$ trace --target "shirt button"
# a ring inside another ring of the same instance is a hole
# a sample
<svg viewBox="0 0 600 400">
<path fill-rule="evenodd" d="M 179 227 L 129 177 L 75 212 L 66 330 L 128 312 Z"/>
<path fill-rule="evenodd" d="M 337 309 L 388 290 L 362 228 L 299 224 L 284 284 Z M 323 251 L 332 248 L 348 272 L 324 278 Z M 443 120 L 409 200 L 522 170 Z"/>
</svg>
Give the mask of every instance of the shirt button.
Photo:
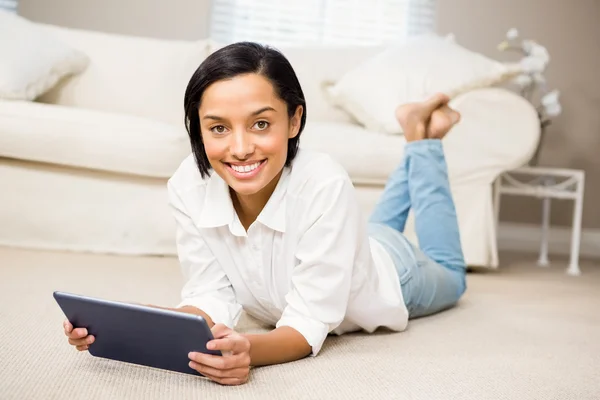
<svg viewBox="0 0 600 400">
<path fill-rule="evenodd" d="M 259 250 L 259 246 L 255 245 L 252 245 L 252 249 L 255 251 L 258 251 Z"/>
</svg>

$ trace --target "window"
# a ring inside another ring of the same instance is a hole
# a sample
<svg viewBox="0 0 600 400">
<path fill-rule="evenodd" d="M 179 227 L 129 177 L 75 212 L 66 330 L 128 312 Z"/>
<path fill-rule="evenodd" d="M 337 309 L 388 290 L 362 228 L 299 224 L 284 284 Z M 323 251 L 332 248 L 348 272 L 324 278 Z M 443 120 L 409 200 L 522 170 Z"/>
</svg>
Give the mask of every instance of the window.
<svg viewBox="0 0 600 400">
<path fill-rule="evenodd" d="M 17 9 L 17 0 L 0 0 L 0 10 L 5 10 L 16 13 Z"/>
<path fill-rule="evenodd" d="M 401 41 L 406 37 L 435 31 L 435 0 L 245 0 L 213 0 L 210 32 L 213 39 L 224 44 L 246 40 L 278 45 L 379 45 Z"/>
</svg>

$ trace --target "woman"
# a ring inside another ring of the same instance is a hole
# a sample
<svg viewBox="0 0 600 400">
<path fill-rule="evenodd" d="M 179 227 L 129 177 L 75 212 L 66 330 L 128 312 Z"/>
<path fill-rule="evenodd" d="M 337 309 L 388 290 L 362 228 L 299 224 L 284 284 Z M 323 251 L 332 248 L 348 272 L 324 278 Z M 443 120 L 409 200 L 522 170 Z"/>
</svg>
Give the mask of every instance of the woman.
<svg viewBox="0 0 600 400">
<path fill-rule="evenodd" d="M 207 347 L 225 352 L 223 358 L 190 352 L 190 367 L 220 384 L 235 385 L 247 382 L 251 365 L 256 366 L 288 362 L 318 353 L 327 335 L 361 330 L 372 332 L 380 326 L 402 332 L 410 319 L 431 314 L 453 306 L 465 291 L 465 270 L 454 206 L 450 191 L 441 140 L 460 116 L 447 105 L 449 99 L 440 93 L 425 102 L 399 106 L 396 116 L 407 140 L 403 160 L 392 175 L 368 224 L 363 223 L 352 183 L 344 170 L 327 155 L 299 149 L 299 139 L 305 124 L 307 112 L 303 92 L 291 65 L 281 53 L 254 43 L 238 43 L 225 47 L 208 57 L 193 75 L 185 93 L 186 125 L 194 153 L 184 161 L 168 183 L 170 202 L 178 225 L 177 238 L 179 258 L 186 281 L 177 310 L 203 316 L 211 327 L 215 338 Z M 243 310 L 275 327 L 267 334 L 239 334 L 233 330 Z M 65 332 L 77 350 L 87 350 L 94 339 L 82 328 L 74 329 L 66 320 Z M 420 249 L 409 243 L 402 234 L 410 206 L 414 210 Z"/>
</svg>

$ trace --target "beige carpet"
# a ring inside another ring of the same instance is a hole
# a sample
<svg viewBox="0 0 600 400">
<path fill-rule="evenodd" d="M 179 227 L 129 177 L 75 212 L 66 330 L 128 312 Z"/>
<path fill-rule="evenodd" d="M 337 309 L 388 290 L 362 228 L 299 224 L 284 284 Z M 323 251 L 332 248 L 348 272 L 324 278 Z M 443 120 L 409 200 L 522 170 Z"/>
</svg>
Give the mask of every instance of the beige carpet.
<svg viewBox="0 0 600 400">
<path fill-rule="evenodd" d="M 549 269 L 538 269 L 530 256 L 504 257 L 502 271 L 468 274 L 469 289 L 459 307 L 436 316 L 413 321 L 405 333 L 354 334 L 328 340 L 320 356 L 288 364 L 254 369 L 249 384 L 239 387 L 223 387 L 200 378 L 95 358 L 87 353 L 78 353 L 68 345 L 61 328 L 63 317 L 51 294 L 56 289 L 120 300 L 172 305 L 177 301 L 181 281 L 176 259 L 103 256 L 30 251 L 0 248 L 0 399 L 313 399 L 600 399 L 600 264 L 583 261 L 584 277 L 574 278 L 563 275 L 564 260 L 559 260 Z M 244 328 L 256 327 L 252 321 L 244 320 Z"/>
</svg>

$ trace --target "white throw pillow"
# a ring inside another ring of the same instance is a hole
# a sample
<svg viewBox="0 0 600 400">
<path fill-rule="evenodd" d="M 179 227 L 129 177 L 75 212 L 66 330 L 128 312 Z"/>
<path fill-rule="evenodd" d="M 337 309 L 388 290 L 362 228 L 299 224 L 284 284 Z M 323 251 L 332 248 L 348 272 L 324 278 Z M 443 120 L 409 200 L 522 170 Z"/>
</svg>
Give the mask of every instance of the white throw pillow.
<svg viewBox="0 0 600 400">
<path fill-rule="evenodd" d="M 63 77 L 82 72 L 87 66 L 89 62 L 88 58 L 82 53 L 65 44 L 51 35 L 46 34 L 33 23 L 15 14 L 0 10 L 0 99 L 15 100 L 33 100 L 50 89 Z"/>
<path fill-rule="evenodd" d="M 444 38 L 436 36 L 425 36 L 407 40 L 402 44 L 389 48 L 350 71 L 337 82 L 324 84 L 324 89 L 330 101 L 350 114 L 360 123 L 370 130 L 392 134 L 403 133 L 394 116 L 396 107 L 400 104 L 423 100 L 437 92 L 447 93 L 451 98 L 472 89 L 491 86 L 512 78 L 520 73 L 520 66 L 511 64 L 504 64 L 463 48 L 454 41 L 451 36 Z"/>
<path fill-rule="evenodd" d="M 195 41 L 161 39 L 45 25 L 39 27 L 76 49 L 86 53 L 91 61 L 84 73 L 65 79 L 37 100 L 46 103 L 133 115 L 153 119 L 184 128 L 184 94 L 190 78 L 208 53 L 208 41 L 204 39 Z"/>
</svg>

